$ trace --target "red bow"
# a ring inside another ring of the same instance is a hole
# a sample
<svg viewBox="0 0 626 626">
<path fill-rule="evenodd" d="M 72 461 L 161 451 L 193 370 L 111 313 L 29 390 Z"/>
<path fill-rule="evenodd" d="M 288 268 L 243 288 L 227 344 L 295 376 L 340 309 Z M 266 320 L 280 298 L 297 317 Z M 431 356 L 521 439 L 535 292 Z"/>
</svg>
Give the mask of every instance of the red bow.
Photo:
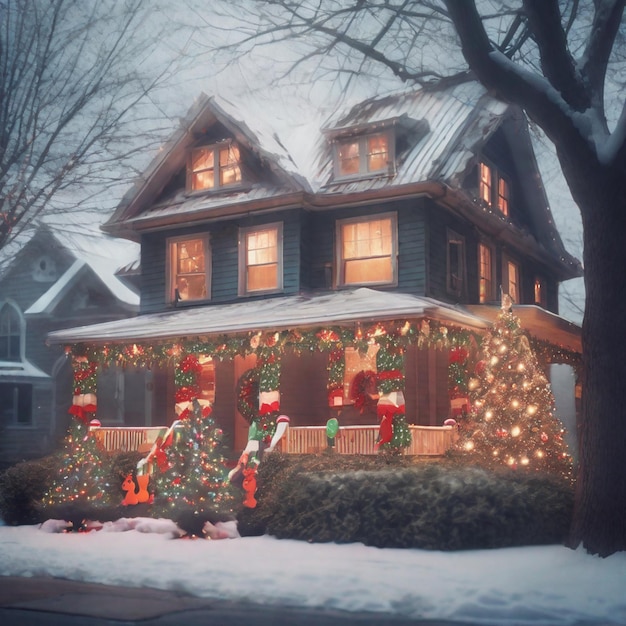
<svg viewBox="0 0 626 626">
<path fill-rule="evenodd" d="M 270 404 L 265 403 L 261 405 L 259 412 L 260 415 L 265 415 L 275 411 L 279 411 L 280 405 L 279 401 L 275 401 Z"/>
<path fill-rule="evenodd" d="M 88 423 L 89 418 L 88 413 L 95 413 L 97 409 L 97 406 L 93 404 L 89 404 L 84 406 L 77 405 L 71 405 L 68 411 L 71 414 L 75 416 L 86 424 Z"/>
</svg>

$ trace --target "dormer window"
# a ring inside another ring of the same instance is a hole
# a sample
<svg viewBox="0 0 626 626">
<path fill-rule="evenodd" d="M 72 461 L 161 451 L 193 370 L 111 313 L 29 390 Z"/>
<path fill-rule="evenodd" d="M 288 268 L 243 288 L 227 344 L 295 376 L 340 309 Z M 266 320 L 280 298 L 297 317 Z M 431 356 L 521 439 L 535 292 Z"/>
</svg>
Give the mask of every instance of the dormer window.
<svg viewBox="0 0 626 626">
<path fill-rule="evenodd" d="M 230 142 L 224 142 L 210 146 L 199 147 L 192 150 L 189 159 L 187 171 L 187 191 L 218 190 L 237 185 L 242 181 L 239 147 Z"/>
<path fill-rule="evenodd" d="M 486 205 L 492 208 L 497 208 L 504 216 L 509 216 L 510 196 L 510 186 L 508 181 L 505 176 L 494 167 L 484 162 L 480 162 L 479 167 L 479 199 Z"/>
<path fill-rule="evenodd" d="M 393 171 L 394 152 L 391 132 L 383 132 L 342 139 L 338 139 L 335 145 L 335 178 L 350 178 L 389 173 Z"/>
</svg>

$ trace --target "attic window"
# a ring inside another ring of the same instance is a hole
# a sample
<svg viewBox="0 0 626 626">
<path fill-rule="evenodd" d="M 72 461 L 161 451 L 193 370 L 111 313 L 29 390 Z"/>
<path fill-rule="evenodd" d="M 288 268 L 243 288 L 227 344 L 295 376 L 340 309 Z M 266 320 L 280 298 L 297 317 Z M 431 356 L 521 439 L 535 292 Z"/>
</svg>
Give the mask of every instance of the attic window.
<svg viewBox="0 0 626 626">
<path fill-rule="evenodd" d="M 230 142 L 224 142 L 210 146 L 205 146 L 193 149 L 190 154 L 187 171 L 187 187 L 188 191 L 215 190 L 240 184 L 242 179 L 239 147 Z"/>
<path fill-rule="evenodd" d="M 335 163 L 335 178 L 347 178 L 389 173 L 393 171 L 394 152 L 391 132 L 378 133 L 337 140 L 334 151 Z"/>
<path fill-rule="evenodd" d="M 484 162 L 480 162 L 479 167 L 479 199 L 486 205 L 492 208 L 496 208 L 502 213 L 507 216 L 509 215 L 510 195 L 510 186 L 506 177 L 494 167 Z"/>
</svg>

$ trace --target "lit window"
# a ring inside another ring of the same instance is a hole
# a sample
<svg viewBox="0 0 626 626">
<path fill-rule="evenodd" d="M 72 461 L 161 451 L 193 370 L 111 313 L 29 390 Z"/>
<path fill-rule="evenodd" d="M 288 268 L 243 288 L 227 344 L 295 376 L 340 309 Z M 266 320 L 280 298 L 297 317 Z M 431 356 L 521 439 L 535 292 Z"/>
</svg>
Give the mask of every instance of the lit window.
<svg viewBox="0 0 626 626">
<path fill-rule="evenodd" d="M 544 279 L 537 277 L 536 276 L 534 284 L 534 303 L 543 307 L 546 307 L 547 297 L 545 283 Z"/>
<path fill-rule="evenodd" d="M 353 285 L 391 284 L 397 281 L 396 249 L 397 245 L 397 228 L 395 215 L 380 215 L 367 219 L 361 218 L 338 221 L 337 253 L 338 263 L 338 275 L 337 282 L 338 286 Z"/>
<path fill-rule="evenodd" d="M 336 176 L 340 178 L 345 177 L 361 176 L 371 174 L 388 173 L 393 160 L 389 133 L 378 133 L 340 141 L 336 145 Z"/>
<path fill-rule="evenodd" d="M 210 274 L 209 268 L 208 237 L 184 238 L 169 240 L 170 269 L 169 294 L 170 302 L 206 300 L 209 296 L 210 290 L 209 280 Z"/>
<path fill-rule="evenodd" d="M 447 238 L 447 291 L 459 297 L 465 290 L 465 239 L 453 231 L 448 231 Z"/>
<path fill-rule="evenodd" d="M 355 404 L 360 411 L 376 409 L 377 388 L 376 375 L 377 369 L 376 356 L 380 346 L 375 343 L 369 343 L 367 349 L 367 353 L 353 347 L 346 347 L 344 351 L 345 360 L 343 396 L 342 404 Z"/>
<path fill-rule="evenodd" d="M 5 303 L 0 309 L 0 361 L 21 361 L 21 345 L 22 327 L 20 315 L 17 309 L 11 304 Z"/>
<path fill-rule="evenodd" d="M 240 264 L 240 296 L 252 293 L 276 291 L 282 289 L 282 224 L 273 224 L 260 227 L 240 229 L 240 250 L 239 254 Z"/>
<path fill-rule="evenodd" d="M 479 168 L 480 173 L 479 178 L 479 198 L 485 203 L 490 206 L 492 203 L 492 181 L 491 168 L 484 163 L 481 162 Z"/>
<path fill-rule="evenodd" d="M 497 204 L 498 208 L 503 214 L 508 216 L 509 212 L 509 186 L 507 182 L 504 178 L 500 177 L 498 180 L 498 202 Z"/>
<path fill-rule="evenodd" d="M 18 426 L 27 426 L 32 424 L 32 385 L 23 383 L 0 383 L 0 423 Z"/>
<path fill-rule="evenodd" d="M 188 182 L 187 187 L 191 191 L 219 189 L 235 185 L 241 182 L 240 152 L 237 146 L 229 142 L 212 146 L 197 148 L 192 150 L 188 167 Z"/>
<path fill-rule="evenodd" d="M 512 299 L 514 303 L 521 304 L 519 288 L 519 266 L 514 262 L 509 260 L 506 262 L 507 276 L 508 294 Z"/>
<path fill-rule="evenodd" d="M 479 162 L 479 190 L 478 194 L 481 201 L 487 206 L 492 208 L 496 208 L 502 213 L 507 216 L 509 215 L 510 201 L 510 187 L 507 178 L 495 168 L 483 162 Z"/>
<path fill-rule="evenodd" d="M 485 244 L 481 243 L 479 245 L 479 302 L 484 303 L 493 300 L 493 272 L 492 249 Z"/>
</svg>

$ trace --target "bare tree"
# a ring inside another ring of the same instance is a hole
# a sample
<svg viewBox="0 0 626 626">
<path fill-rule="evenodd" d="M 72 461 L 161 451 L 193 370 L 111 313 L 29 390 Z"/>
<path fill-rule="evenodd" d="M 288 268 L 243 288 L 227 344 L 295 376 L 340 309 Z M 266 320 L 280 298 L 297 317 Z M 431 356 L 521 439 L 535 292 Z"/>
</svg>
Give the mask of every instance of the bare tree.
<svg viewBox="0 0 626 626">
<path fill-rule="evenodd" d="M 142 143 L 136 141 L 141 104 L 164 76 L 168 68 L 153 71 L 147 60 L 159 38 L 155 30 L 141 31 L 150 14 L 148 8 L 138 0 L 113 1 L 53 0 L 46 1 L 0 0 L 0 249 L 41 212 L 52 211 L 59 197 L 64 195 L 70 199 L 93 192 L 118 181 L 120 161 L 146 148 L 147 136 Z M 141 72 L 137 69 L 143 61 L 148 68 Z"/>
<path fill-rule="evenodd" d="M 464 0 L 256 0 L 231 0 L 226 4 L 240 16 L 237 45 L 244 48 L 294 39 L 304 46 L 298 63 L 314 57 L 340 59 L 339 71 L 352 73 L 378 65 L 407 83 L 425 84 L 456 71 L 469 71 L 499 98 L 522 106 L 531 120 L 541 128 L 554 145 L 565 178 L 583 219 L 586 300 L 583 327 L 583 406 L 579 433 L 581 454 L 570 544 L 574 547 L 582 543 L 589 552 L 605 555 L 626 549 L 626 472 L 622 469 L 626 451 L 626 403 L 621 402 L 626 346 L 622 309 L 626 287 L 626 151 L 626 111 L 624 107 L 624 0 L 523 0 L 504 2 Z M 427 53 L 435 38 L 452 43 L 443 68 Z"/>
</svg>

